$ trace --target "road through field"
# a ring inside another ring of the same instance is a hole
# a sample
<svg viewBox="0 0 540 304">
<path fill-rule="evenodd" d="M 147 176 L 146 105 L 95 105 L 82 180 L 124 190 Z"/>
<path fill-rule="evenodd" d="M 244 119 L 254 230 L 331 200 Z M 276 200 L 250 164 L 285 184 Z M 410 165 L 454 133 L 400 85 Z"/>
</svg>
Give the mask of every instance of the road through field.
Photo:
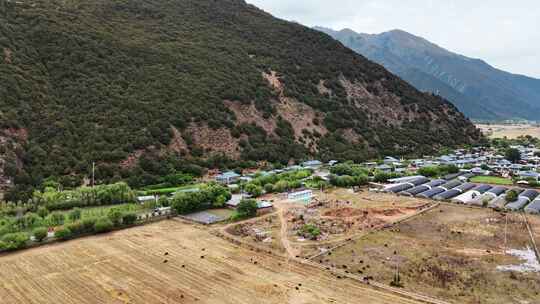
<svg viewBox="0 0 540 304">
<path fill-rule="evenodd" d="M 174 219 L 149 225 L 97 236 L 32 249 L 0 257 L 0 303 L 5 304 L 43 304 L 156 303 L 229 303 L 233 304 L 250 303 L 291 304 L 314 303 L 412 304 L 418 302 L 373 289 L 349 279 L 340 279 L 328 272 L 297 263 L 285 264 L 285 259 L 275 256 L 242 248 L 211 234 L 208 228 L 193 225 Z"/>
</svg>

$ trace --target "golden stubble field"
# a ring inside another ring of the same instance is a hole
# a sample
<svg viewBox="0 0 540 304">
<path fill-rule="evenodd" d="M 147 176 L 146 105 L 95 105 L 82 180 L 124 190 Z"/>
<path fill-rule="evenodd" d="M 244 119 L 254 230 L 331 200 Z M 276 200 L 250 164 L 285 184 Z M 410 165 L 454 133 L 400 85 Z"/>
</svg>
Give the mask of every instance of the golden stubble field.
<svg viewBox="0 0 540 304">
<path fill-rule="evenodd" d="M 489 125 L 485 124 L 478 124 L 477 127 L 487 136 L 491 138 L 501 138 L 506 137 L 510 139 L 514 139 L 521 136 L 529 135 L 535 137 L 540 138 L 540 127 L 538 126 L 526 124 L 516 124 L 512 125 L 500 124 L 493 124 Z"/>
<path fill-rule="evenodd" d="M 285 259 L 244 249 L 211 234 L 208 228 L 189 224 L 175 219 L 104 235 L 86 238 L 33 249 L 0 257 L 0 300 L 2 304 L 35 303 L 60 304 L 139 303 L 143 304 L 164 303 L 280 303 L 331 303 L 396 304 L 417 302 L 382 292 L 348 279 L 342 279 L 316 268 L 296 263 L 287 263 Z"/>
</svg>

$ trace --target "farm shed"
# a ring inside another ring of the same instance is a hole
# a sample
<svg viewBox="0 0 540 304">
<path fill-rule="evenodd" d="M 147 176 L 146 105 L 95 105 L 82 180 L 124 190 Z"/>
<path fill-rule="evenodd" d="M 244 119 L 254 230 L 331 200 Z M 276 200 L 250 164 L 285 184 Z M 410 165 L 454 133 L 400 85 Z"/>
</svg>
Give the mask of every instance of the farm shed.
<svg viewBox="0 0 540 304">
<path fill-rule="evenodd" d="M 471 183 L 465 183 L 439 194 L 433 197 L 434 199 L 439 200 L 445 200 L 450 199 L 467 191 L 473 188 L 474 188 L 475 185 Z"/>
<path fill-rule="evenodd" d="M 269 213 L 273 211 L 273 205 L 271 202 L 262 200 L 264 201 L 257 201 L 257 214 L 260 215 Z"/>
<path fill-rule="evenodd" d="M 389 192 L 396 193 L 404 191 L 429 182 L 429 179 L 425 177 L 418 177 L 416 178 L 411 180 L 404 183 L 401 183 L 396 185 L 392 185 L 386 188 L 384 192 Z"/>
<path fill-rule="evenodd" d="M 519 195 L 517 200 L 505 206 L 505 209 L 515 211 L 523 209 L 526 206 L 530 203 L 538 196 L 538 192 L 534 190 L 526 190 Z"/>
<path fill-rule="evenodd" d="M 461 185 L 461 182 L 457 180 L 452 180 L 440 186 L 433 188 L 418 195 L 417 194 L 418 197 L 429 198 L 442 193 L 458 186 Z"/>
<path fill-rule="evenodd" d="M 492 186 L 486 185 L 478 185 L 470 190 L 452 199 L 452 203 L 453 202 L 461 204 L 470 204 L 476 199 L 481 197 L 483 193 L 487 191 L 492 188 Z"/>
<path fill-rule="evenodd" d="M 226 185 L 235 183 L 239 180 L 241 176 L 238 174 L 232 171 L 228 172 L 226 172 L 222 174 L 216 176 L 215 178 L 218 183 L 224 184 Z"/>
<path fill-rule="evenodd" d="M 468 202 L 467 204 L 469 205 L 482 206 L 484 205 L 484 201 L 488 202 L 488 204 L 500 195 L 505 193 L 508 189 L 505 187 L 499 186 L 495 186 L 484 193 L 480 196 L 473 200 Z"/>
<path fill-rule="evenodd" d="M 157 202 L 157 197 L 153 195 L 149 195 L 151 196 L 141 196 L 137 197 L 137 201 L 142 204 L 146 202 Z"/>
<path fill-rule="evenodd" d="M 506 199 L 506 195 L 508 191 L 514 191 L 519 194 L 519 193 L 523 192 L 523 189 L 517 188 L 513 188 L 502 194 L 488 203 L 488 207 L 491 208 L 498 210 L 502 209 L 508 203 Z"/>
<path fill-rule="evenodd" d="M 525 208 L 525 212 L 529 213 L 530 214 L 540 214 L 540 197 L 539 197 L 536 199 L 530 204 Z"/>
<path fill-rule="evenodd" d="M 426 184 L 415 187 L 402 192 L 400 194 L 408 196 L 414 196 L 429 190 L 433 188 L 444 184 L 446 181 L 441 179 L 437 179 L 430 182 Z"/>
<path fill-rule="evenodd" d="M 208 212 L 204 211 L 200 212 L 198 212 L 186 215 L 183 217 L 185 218 L 192 221 L 206 225 L 207 225 L 219 222 L 226 220 L 226 218 L 218 216 Z"/>
</svg>

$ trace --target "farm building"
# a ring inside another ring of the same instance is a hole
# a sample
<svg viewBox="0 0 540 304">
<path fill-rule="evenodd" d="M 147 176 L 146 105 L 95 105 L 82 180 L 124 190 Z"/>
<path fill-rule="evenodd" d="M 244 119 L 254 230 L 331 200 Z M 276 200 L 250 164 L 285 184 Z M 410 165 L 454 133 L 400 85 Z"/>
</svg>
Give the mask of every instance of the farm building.
<svg viewBox="0 0 540 304">
<path fill-rule="evenodd" d="M 480 196 L 473 200 L 468 202 L 467 204 L 470 205 L 482 206 L 484 205 L 484 201 L 488 202 L 488 203 L 496 198 L 500 195 L 504 194 L 507 190 L 507 187 L 497 186 L 490 189 L 484 193 Z"/>
<path fill-rule="evenodd" d="M 488 203 L 488 207 L 493 209 L 498 210 L 502 209 L 508 202 L 506 199 L 506 195 L 508 192 L 509 191 L 513 191 L 519 194 L 519 193 L 523 192 L 523 189 L 518 188 L 514 188 L 509 190 L 503 194 L 499 195 L 499 196 Z"/>
<path fill-rule="evenodd" d="M 257 201 L 257 214 L 260 215 L 269 213 L 273 211 L 273 205 L 271 202 L 262 200 L 263 201 Z"/>
<path fill-rule="evenodd" d="M 429 190 L 435 187 L 443 185 L 446 181 L 441 179 L 437 179 L 430 182 L 413 188 L 402 192 L 400 194 L 408 196 L 414 196 Z"/>
<path fill-rule="evenodd" d="M 459 195 L 451 200 L 452 202 L 462 204 L 470 204 L 476 199 L 482 196 L 482 194 L 491 189 L 492 187 L 493 186 L 485 185 L 479 185 L 466 192 Z"/>
<path fill-rule="evenodd" d="M 435 196 L 458 186 L 462 184 L 460 181 L 456 180 L 452 180 L 440 186 L 436 187 L 424 192 L 417 195 L 418 197 L 427 198 L 431 198 Z"/>
<path fill-rule="evenodd" d="M 471 183 L 465 183 L 439 194 L 433 197 L 434 199 L 439 200 L 445 200 L 450 199 L 467 191 L 475 187 L 475 185 Z"/>
<path fill-rule="evenodd" d="M 396 178 L 390 179 L 388 179 L 389 184 L 390 183 L 405 183 L 414 180 L 418 178 L 422 178 L 425 176 L 420 175 L 416 175 L 414 176 L 408 176 Z"/>
<path fill-rule="evenodd" d="M 155 202 L 157 201 L 157 197 L 153 195 L 149 195 L 151 196 L 141 196 L 137 197 L 137 201 L 142 204 L 146 202 Z"/>
<path fill-rule="evenodd" d="M 236 208 L 241 201 L 244 197 L 244 195 L 240 194 L 233 194 L 230 200 L 226 202 L 226 206 L 230 208 Z"/>
<path fill-rule="evenodd" d="M 305 204 L 309 204 L 310 203 L 313 196 L 313 191 L 311 190 L 304 190 L 302 191 L 292 192 L 288 194 L 287 199 L 291 201 L 305 203 Z"/>
<path fill-rule="evenodd" d="M 526 206 L 530 203 L 538 196 L 538 192 L 534 190 L 526 190 L 519 195 L 517 200 L 514 202 L 512 202 L 505 206 L 505 209 L 515 211 L 523 209 Z"/>
<path fill-rule="evenodd" d="M 321 167 L 324 164 L 321 161 L 317 160 L 309 160 L 311 161 L 307 161 L 303 163 L 302 162 L 302 167 L 307 168 L 313 169 L 317 169 Z"/>
<path fill-rule="evenodd" d="M 222 184 L 227 185 L 235 183 L 239 180 L 241 176 L 238 174 L 232 171 L 230 171 L 216 176 L 215 179 L 217 182 Z"/>
<path fill-rule="evenodd" d="M 404 191 L 415 187 L 423 184 L 429 182 L 429 179 L 425 177 L 418 177 L 403 183 L 388 186 L 384 191 L 387 192 L 396 193 Z"/>
<path fill-rule="evenodd" d="M 202 211 L 182 216 L 187 219 L 201 224 L 208 225 L 226 220 L 226 218 L 215 215 L 206 211 Z"/>
<path fill-rule="evenodd" d="M 540 197 L 538 197 L 530 204 L 525 208 L 525 212 L 529 213 L 530 214 L 540 214 Z"/>
</svg>

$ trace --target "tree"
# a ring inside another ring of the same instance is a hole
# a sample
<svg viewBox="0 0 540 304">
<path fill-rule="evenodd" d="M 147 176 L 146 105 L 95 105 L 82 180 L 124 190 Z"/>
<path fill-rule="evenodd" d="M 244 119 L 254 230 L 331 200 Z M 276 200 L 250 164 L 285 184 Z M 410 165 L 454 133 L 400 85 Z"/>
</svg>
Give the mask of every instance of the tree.
<svg viewBox="0 0 540 304">
<path fill-rule="evenodd" d="M 507 192 L 505 198 L 507 202 L 513 202 L 517 200 L 518 198 L 518 194 L 515 190 L 511 190 Z"/>
<path fill-rule="evenodd" d="M 33 235 L 35 240 L 39 242 L 43 241 L 47 236 L 48 235 L 48 231 L 47 228 L 43 227 L 37 227 L 39 228 L 35 228 L 32 232 L 32 236 Z"/>
<path fill-rule="evenodd" d="M 256 215 L 257 213 L 257 209 L 258 209 L 256 200 L 252 199 L 243 199 L 239 204 L 237 208 L 238 213 L 243 217 L 252 217 Z"/>
<path fill-rule="evenodd" d="M 102 217 L 96 220 L 94 227 L 94 231 L 97 233 L 102 233 L 110 231 L 114 228 L 114 225 L 112 221 L 107 217 Z"/>
<path fill-rule="evenodd" d="M 72 221 L 76 221 L 80 219 L 81 217 L 82 212 L 80 208 L 75 208 L 68 213 L 68 218 Z"/>
<path fill-rule="evenodd" d="M 49 211 L 45 206 L 42 206 L 38 207 L 37 213 L 41 218 L 45 219 L 49 213 Z"/>
<path fill-rule="evenodd" d="M 252 196 L 254 197 L 258 197 L 262 195 L 263 193 L 263 188 L 260 186 L 256 185 L 252 183 L 250 183 L 246 185 L 244 189 L 248 193 Z"/>
<path fill-rule="evenodd" d="M 273 184 L 269 183 L 264 185 L 264 189 L 266 193 L 273 193 L 275 190 L 275 188 Z"/>
<path fill-rule="evenodd" d="M 130 225 L 134 224 L 137 220 L 137 214 L 133 213 L 127 213 L 123 215 L 122 219 L 122 223 L 125 225 Z"/>
<path fill-rule="evenodd" d="M 521 160 L 521 155 L 518 149 L 510 148 L 506 150 L 505 154 L 505 158 L 509 161 L 513 163 L 516 163 Z"/>
<path fill-rule="evenodd" d="M 1 239 L 0 246 L 0 250 L 9 250 L 7 251 L 21 249 L 25 247 L 26 247 L 26 243 L 28 242 L 29 238 L 28 234 L 23 232 L 18 232 L 20 233 L 9 233 L 4 235 Z"/>
<path fill-rule="evenodd" d="M 110 219 L 114 226 L 119 226 L 121 223 L 122 218 L 123 214 L 122 210 L 121 210 L 117 208 L 111 208 L 108 212 L 107 217 Z"/>
<path fill-rule="evenodd" d="M 71 230 L 67 227 L 62 227 L 58 229 L 57 229 L 54 234 L 56 238 L 63 240 L 66 240 L 72 237 L 73 235 Z"/>
<path fill-rule="evenodd" d="M 58 226 L 63 224 L 65 220 L 65 215 L 59 212 L 54 212 L 48 215 L 46 220 L 50 226 Z"/>
<path fill-rule="evenodd" d="M 425 166 L 427 167 L 423 167 L 418 170 L 418 174 L 419 174 L 426 177 L 434 177 L 439 176 L 439 172 L 438 167 L 434 166 Z"/>
</svg>

